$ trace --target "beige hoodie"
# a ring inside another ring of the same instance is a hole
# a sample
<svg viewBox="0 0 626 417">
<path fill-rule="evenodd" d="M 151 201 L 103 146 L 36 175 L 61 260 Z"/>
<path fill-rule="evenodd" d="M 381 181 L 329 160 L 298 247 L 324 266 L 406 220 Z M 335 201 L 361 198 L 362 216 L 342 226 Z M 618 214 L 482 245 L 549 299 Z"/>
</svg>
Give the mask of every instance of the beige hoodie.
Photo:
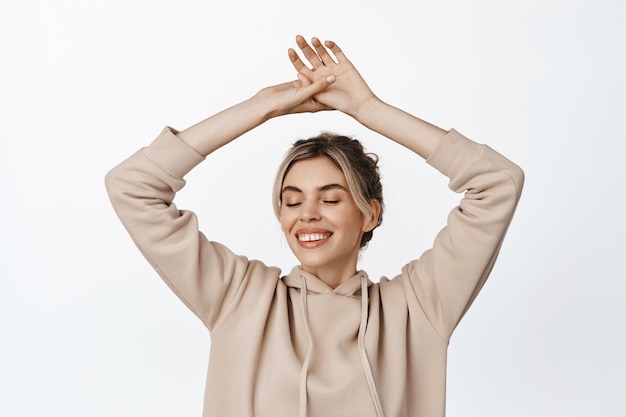
<svg viewBox="0 0 626 417">
<path fill-rule="evenodd" d="M 437 235 L 432 249 L 402 268 L 401 274 L 390 280 L 384 278 L 374 285 L 363 271 L 334 289 L 297 267 L 284 277 L 279 269 L 236 255 L 219 243 L 211 242 L 200 232 L 194 213 L 180 210 L 172 203 L 175 193 L 184 186 L 183 176 L 204 159 L 167 127 L 151 145 L 142 149 L 108 173 L 106 183 L 114 208 L 142 253 L 179 298 L 201 319 L 211 333 L 211 347 L 203 416 L 228 417 L 340 417 L 443 417 L 445 413 L 445 387 L 447 344 L 454 329 L 478 293 L 493 266 L 522 190 L 523 174 L 520 168 L 488 147 L 474 143 L 452 129 L 427 162 L 449 177 L 451 190 L 466 193 L 459 206 L 451 210 L 446 227 Z"/>
</svg>

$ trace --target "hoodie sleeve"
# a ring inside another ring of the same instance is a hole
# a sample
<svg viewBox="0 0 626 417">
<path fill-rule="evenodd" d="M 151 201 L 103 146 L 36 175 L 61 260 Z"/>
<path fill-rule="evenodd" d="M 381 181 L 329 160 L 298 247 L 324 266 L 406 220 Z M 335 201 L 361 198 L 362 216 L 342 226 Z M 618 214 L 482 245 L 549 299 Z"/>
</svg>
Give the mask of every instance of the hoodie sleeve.
<svg viewBox="0 0 626 417">
<path fill-rule="evenodd" d="M 465 193 L 459 205 L 450 212 L 446 226 L 438 233 L 431 250 L 426 251 L 419 259 L 404 266 L 402 276 L 415 294 L 419 303 L 433 325 L 446 341 L 477 295 L 492 269 L 521 194 L 524 178 L 522 169 L 487 146 L 478 144 L 451 130 L 427 162 L 450 179 L 449 188 L 458 193 Z"/>
<path fill-rule="evenodd" d="M 253 269 L 266 267 L 260 263 L 250 262 L 244 257 L 235 255 L 222 245 L 208 240 L 198 229 L 198 220 L 193 212 L 178 209 L 173 202 L 175 194 L 185 186 L 184 175 L 205 159 L 178 137 L 172 129 L 166 127 L 156 140 L 149 146 L 140 150 L 106 174 L 106 187 L 114 209 L 141 252 L 166 283 L 175 293 L 203 322 L 210 330 L 214 327 L 226 305 L 237 296 L 238 291 Z"/>
</svg>

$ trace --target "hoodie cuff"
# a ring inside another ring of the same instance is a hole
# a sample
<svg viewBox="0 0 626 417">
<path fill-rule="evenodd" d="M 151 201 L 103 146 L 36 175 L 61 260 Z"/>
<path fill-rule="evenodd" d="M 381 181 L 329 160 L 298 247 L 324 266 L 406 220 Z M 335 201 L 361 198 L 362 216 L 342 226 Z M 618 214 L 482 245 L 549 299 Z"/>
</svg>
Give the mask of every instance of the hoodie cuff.
<svg viewBox="0 0 626 417">
<path fill-rule="evenodd" d="M 436 149 L 426 161 L 430 165 L 449 178 L 454 177 L 457 173 L 465 171 L 468 167 L 472 165 L 477 158 L 479 158 L 483 150 L 483 145 L 477 143 L 467 138 L 454 129 L 451 129 Z"/>
<path fill-rule="evenodd" d="M 157 138 L 148 146 L 142 149 L 143 154 L 174 178 L 181 179 L 196 166 L 205 159 L 204 157 L 176 135 L 179 131 L 166 126 Z"/>
</svg>

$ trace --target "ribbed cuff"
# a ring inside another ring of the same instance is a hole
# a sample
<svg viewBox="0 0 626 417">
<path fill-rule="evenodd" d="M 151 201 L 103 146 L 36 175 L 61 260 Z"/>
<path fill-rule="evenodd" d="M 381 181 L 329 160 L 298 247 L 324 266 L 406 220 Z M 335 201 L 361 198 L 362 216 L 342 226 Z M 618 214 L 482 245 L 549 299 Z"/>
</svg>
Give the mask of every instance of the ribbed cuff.
<svg viewBox="0 0 626 417">
<path fill-rule="evenodd" d="M 146 156 L 170 175 L 175 178 L 181 179 L 196 166 L 204 160 L 205 158 L 194 150 L 193 148 L 176 135 L 177 131 L 169 127 L 165 127 L 158 137 L 147 147 L 143 148 L 142 151 Z"/>
<path fill-rule="evenodd" d="M 449 178 L 452 178 L 457 173 L 462 172 L 475 161 L 475 158 L 480 157 L 483 147 L 483 145 L 477 143 L 467 138 L 452 128 L 441 142 L 437 148 L 426 161 L 429 164 Z"/>
</svg>

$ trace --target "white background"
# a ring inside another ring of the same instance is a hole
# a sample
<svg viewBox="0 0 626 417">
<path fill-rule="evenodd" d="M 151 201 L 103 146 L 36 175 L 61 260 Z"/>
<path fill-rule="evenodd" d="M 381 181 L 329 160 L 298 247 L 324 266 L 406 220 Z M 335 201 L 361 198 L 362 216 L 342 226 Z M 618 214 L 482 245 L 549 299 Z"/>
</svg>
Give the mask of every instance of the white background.
<svg viewBox="0 0 626 417">
<path fill-rule="evenodd" d="M 445 128 L 455 128 L 476 141 L 487 143 L 522 166 L 527 174 L 525 193 L 490 280 L 452 339 L 449 362 L 448 416 L 626 416 L 626 332 L 623 198 L 626 103 L 626 2 L 605 0 L 453 1 L 205 1 L 181 0 L 141 1 L 1 0 L 0 5 L 0 284 L 0 416 L 200 416 L 210 339 L 203 326 L 164 285 L 135 248 L 109 205 L 102 182 L 106 171 L 155 137 L 166 123 L 181 129 L 270 85 L 295 78 L 285 53 L 297 33 L 337 41 L 380 98 Z M 271 211 L 270 192 L 275 168 L 291 141 L 328 129 L 355 136 L 380 155 L 388 210 L 383 225 L 363 255 L 362 267 L 373 277 L 396 274 L 404 263 L 425 251 L 459 197 L 446 189 L 447 181 L 412 153 L 370 132 L 339 113 L 291 116 L 270 122 L 215 153 L 188 177 L 188 186 L 178 197 L 178 206 L 198 212 L 204 232 L 236 251 L 288 270 L 294 263 Z"/>
</svg>

